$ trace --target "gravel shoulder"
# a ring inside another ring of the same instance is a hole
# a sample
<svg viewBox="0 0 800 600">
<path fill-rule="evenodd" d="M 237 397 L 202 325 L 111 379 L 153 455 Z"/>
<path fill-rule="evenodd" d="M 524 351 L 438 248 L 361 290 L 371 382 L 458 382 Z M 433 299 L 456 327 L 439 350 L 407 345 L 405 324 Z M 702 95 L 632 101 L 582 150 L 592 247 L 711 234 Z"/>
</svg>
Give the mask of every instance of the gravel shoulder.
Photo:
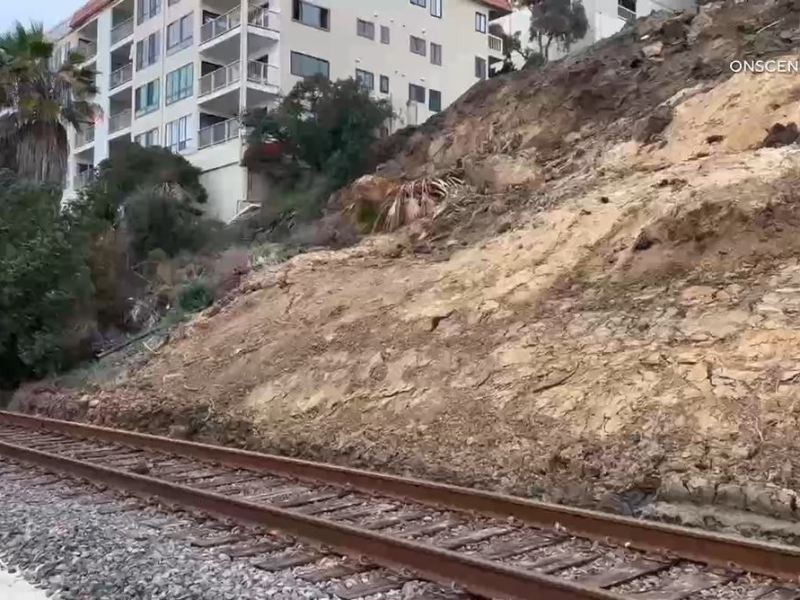
<svg viewBox="0 0 800 600">
<path fill-rule="evenodd" d="M 9 573 L 41 586 L 51 597 L 60 600 L 126 600 L 130 599 L 211 600 L 281 599 L 298 600 L 334 598 L 332 594 L 293 578 L 290 572 L 270 573 L 258 570 L 246 561 L 234 561 L 214 550 L 193 547 L 184 534 L 208 528 L 191 515 L 166 513 L 155 507 L 134 508 L 128 499 L 86 487 L 76 495 L 75 482 L 65 481 L 43 486 L 32 486 L 26 481 L 13 481 L 15 475 L 3 474 L 0 478 L 0 561 L 7 566 Z M 4 578 L 0 575 L 0 597 L 28 600 L 28 596 L 4 595 Z"/>
</svg>

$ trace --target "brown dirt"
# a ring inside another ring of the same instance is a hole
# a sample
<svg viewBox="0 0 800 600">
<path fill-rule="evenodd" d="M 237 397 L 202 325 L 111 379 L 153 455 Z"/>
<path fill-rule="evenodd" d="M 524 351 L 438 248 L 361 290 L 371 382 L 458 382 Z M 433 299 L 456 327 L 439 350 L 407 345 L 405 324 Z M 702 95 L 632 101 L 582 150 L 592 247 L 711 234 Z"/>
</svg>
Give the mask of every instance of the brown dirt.
<svg viewBox="0 0 800 600">
<path fill-rule="evenodd" d="M 595 506 L 611 493 L 654 492 L 670 475 L 700 476 L 715 481 L 758 481 L 800 489 L 800 457 L 794 442 L 800 416 L 800 240 L 797 187 L 800 158 L 796 147 L 761 148 L 765 130 L 776 121 L 800 121 L 800 79 L 784 75 L 730 75 L 723 67 L 730 58 L 791 52 L 798 18 L 789 5 L 752 2 L 723 8 L 708 4 L 697 18 L 640 20 L 636 30 L 602 44 L 594 53 L 570 59 L 538 73 L 525 72 L 477 86 L 446 113 L 411 136 L 394 165 L 410 177 L 458 169 L 482 179 L 453 199 L 448 217 L 425 224 L 429 228 L 371 237 L 352 249 L 310 253 L 250 276 L 227 305 L 195 318 L 144 364 L 72 402 L 92 422 L 233 443 L 290 454 L 431 477 Z M 634 125 L 664 102 L 672 109 L 672 121 L 647 144 L 630 139 Z M 644 59 L 641 47 L 664 39 L 663 55 Z M 526 184 L 508 184 L 525 164 L 536 175 Z M 781 17 L 781 26 L 755 32 Z"/>
</svg>

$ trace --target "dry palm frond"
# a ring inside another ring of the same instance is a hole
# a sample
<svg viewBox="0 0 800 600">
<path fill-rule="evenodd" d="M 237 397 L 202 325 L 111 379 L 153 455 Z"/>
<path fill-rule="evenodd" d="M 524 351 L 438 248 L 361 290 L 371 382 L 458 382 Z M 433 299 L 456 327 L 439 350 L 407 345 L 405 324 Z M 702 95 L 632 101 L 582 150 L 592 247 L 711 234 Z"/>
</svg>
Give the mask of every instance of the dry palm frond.
<svg viewBox="0 0 800 600">
<path fill-rule="evenodd" d="M 437 213 L 437 204 L 453 195 L 464 186 L 464 181 L 456 175 L 451 173 L 437 178 L 424 178 L 404 183 L 399 189 L 392 200 L 385 207 L 381 212 L 372 230 L 389 232 L 394 231 L 405 225 L 424 219 L 435 218 Z"/>
</svg>

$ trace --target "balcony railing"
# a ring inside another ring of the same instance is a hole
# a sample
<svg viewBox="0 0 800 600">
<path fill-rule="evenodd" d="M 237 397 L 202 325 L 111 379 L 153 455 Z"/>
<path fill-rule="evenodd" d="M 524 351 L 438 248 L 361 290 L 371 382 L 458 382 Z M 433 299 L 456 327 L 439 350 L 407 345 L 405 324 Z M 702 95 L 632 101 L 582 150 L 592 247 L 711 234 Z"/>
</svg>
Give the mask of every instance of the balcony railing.
<svg viewBox="0 0 800 600">
<path fill-rule="evenodd" d="M 248 61 L 247 72 L 247 78 L 249 82 L 265 85 L 273 84 L 278 86 L 276 67 L 264 62 L 256 61 Z M 270 73 L 274 73 L 271 77 Z"/>
<path fill-rule="evenodd" d="M 112 90 L 131 81 L 133 74 L 133 63 L 129 63 L 121 67 L 110 73 L 110 84 L 109 86 Z"/>
<path fill-rule="evenodd" d="M 199 96 L 201 97 L 212 93 L 240 81 L 240 62 L 237 61 L 226 66 L 216 70 L 200 78 L 199 83 Z"/>
<path fill-rule="evenodd" d="M 202 25 L 201 30 L 201 45 L 237 27 L 241 24 L 241 14 L 240 7 L 236 7 L 227 13 Z"/>
<path fill-rule="evenodd" d="M 109 132 L 112 133 L 119 131 L 128 127 L 130 127 L 131 123 L 132 113 L 131 109 L 127 109 L 110 116 L 109 121 Z"/>
<path fill-rule="evenodd" d="M 132 17 L 111 28 L 111 44 L 113 45 L 133 34 L 134 24 L 133 18 Z"/>
<path fill-rule="evenodd" d="M 271 14 L 269 10 L 265 8 L 254 8 L 249 11 L 248 16 L 248 24 L 265 29 L 270 29 L 270 17 L 275 18 L 277 14 L 273 13 Z"/>
<path fill-rule="evenodd" d="M 618 5 L 618 17 L 629 23 L 635 21 L 637 17 L 636 12 L 625 7 L 621 5 Z"/>
<path fill-rule="evenodd" d="M 97 52 L 97 47 L 95 43 L 87 42 L 80 40 L 75 50 L 78 53 L 82 55 L 84 63 L 92 59 L 96 56 Z"/>
<path fill-rule="evenodd" d="M 89 168 L 84 170 L 76 172 L 73 181 L 73 189 L 79 189 L 85 187 L 89 183 L 93 177 L 94 173 L 94 168 Z"/>
<path fill-rule="evenodd" d="M 76 147 L 81 147 L 94 142 L 95 136 L 95 129 L 93 125 L 88 125 L 77 130 L 76 135 Z"/>
<path fill-rule="evenodd" d="M 503 53 L 503 39 L 497 36 L 489 34 L 488 37 L 488 45 L 490 50 Z"/>
<path fill-rule="evenodd" d="M 232 118 L 225 121 L 200 129 L 198 133 L 198 148 L 201 149 L 214 145 L 223 143 L 239 136 L 241 125 L 238 118 Z"/>
</svg>

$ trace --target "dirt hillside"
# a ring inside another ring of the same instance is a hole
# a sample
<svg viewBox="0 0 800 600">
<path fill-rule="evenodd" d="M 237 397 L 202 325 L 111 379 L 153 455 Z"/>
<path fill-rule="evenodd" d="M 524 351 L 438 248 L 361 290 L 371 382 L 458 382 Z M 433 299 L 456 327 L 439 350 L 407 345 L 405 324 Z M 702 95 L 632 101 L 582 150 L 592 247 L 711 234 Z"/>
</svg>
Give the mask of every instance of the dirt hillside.
<svg viewBox="0 0 800 600">
<path fill-rule="evenodd" d="M 704 5 L 698 15 L 654 16 L 585 53 L 537 71 L 524 71 L 477 85 L 450 109 L 412 134 L 396 157 L 339 197 L 340 207 L 351 208 L 398 182 L 452 175 L 465 183 L 440 202 L 436 215 L 391 234 L 372 236 L 350 250 L 312 252 L 252 274 L 235 295 L 185 326 L 143 365 L 98 388 L 72 395 L 67 411 L 95 422 L 201 439 L 214 439 L 285 453 L 434 477 L 580 504 L 603 505 L 626 512 L 653 498 L 709 500 L 783 517 L 800 517 L 792 489 L 800 489 L 800 452 L 796 443 L 800 405 L 800 150 L 794 144 L 800 119 L 800 74 L 730 72 L 731 59 L 791 56 L 800 44 L 800 5 L 790 1 Z M 47 394 L 21 393 L 18 404 L 45 407 Z"/>
</svg>

